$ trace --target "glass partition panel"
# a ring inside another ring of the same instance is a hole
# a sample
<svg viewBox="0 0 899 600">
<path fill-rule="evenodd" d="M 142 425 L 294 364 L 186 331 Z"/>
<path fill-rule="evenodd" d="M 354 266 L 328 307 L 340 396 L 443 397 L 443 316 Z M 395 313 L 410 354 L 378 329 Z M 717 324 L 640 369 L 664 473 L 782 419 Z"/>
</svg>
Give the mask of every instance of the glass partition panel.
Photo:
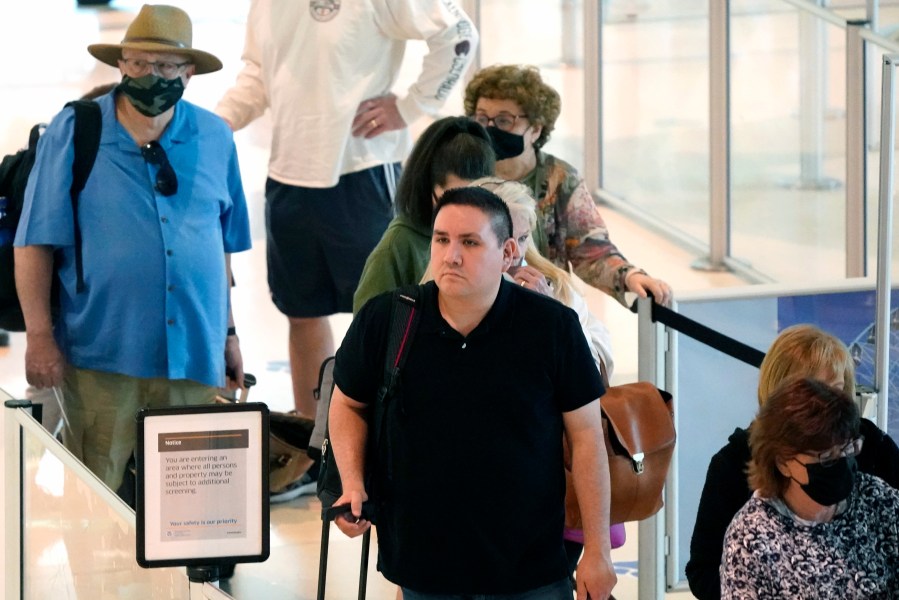
<svg viewBox="0 0 899 600">
<path fill-rule="evenodd" d="M 708 13 L 707 2 L 694 0 L 641 2 L 610 2 L 605 10 L 602 33 L 603 186 L 606 191 L 704 243 L 709 243 L 709 150 Z"/>
<path fill-rule="evenodd" d="M 671 540 L 668 557 L 677 571 L 669 585 L 678 586 L 682 584 L 700 497 L 711 457 L 724 446 L 735 427 L 746 428 L 757 411 L 758 370 L 677 332 L 672 332 L 667 380 L 677 382 L 673 390 L 678 436 L 670 476 L 675 483 L 667 488 L 666 504 L 670 508 L 665 527 Z M 762 351 L 767 350 L 779 333 L 789 326 L 805 323 L 813 324 L 839 338 L 848 348 L 854 360 L 857 383 L 872 387 L 875 356 L 875 289 L 873 279 L 838 280 L 825 288 L 779 284 L 736 288 L 714 292 L 686 293 L 677 299 L 678 312 Z M 895 440 L 899 434 L 899 290 L 894 287 L 891 298 L 891 323 L 889 328 L 889 358 L 888 421 L 882 425 Z M 862 406 L 864 417 L 877 420 L 877 406 Z"/>
<path fill-rule="evenodd" d="M 102 496 L 84 479 L 93 476 L 82 468 L 70 466 L 65 450 L 33 421 L 34 427 L 23 427 L 23 582 L 24 598 L 43 600 L 47 598 L 189 599 L 189 587 L 185 568 L 164 568 L 147 570 L 138 566 L 135 559 L 135 523 L 133 513 L 123 504 L 114 507 L 109 501 L 116 498 Z"/>
<path fill-rule="evenodd" d="M 732 257 L 744 261 L 777 281 L 793 282 L 831 280 L 845 277 L 846 120 L 845 91 L 845 30 L 779 1 L 763 12 L 732 15 L 731 29 L 732 41 L 731 83 L 732 113 Z"/>
</svg>

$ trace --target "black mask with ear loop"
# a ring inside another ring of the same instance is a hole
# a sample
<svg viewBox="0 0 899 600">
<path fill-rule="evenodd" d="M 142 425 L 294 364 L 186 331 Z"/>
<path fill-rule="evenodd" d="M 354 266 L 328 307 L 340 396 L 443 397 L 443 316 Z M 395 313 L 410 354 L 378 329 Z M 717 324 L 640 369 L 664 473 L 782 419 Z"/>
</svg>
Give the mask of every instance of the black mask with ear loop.
<svg viewBox="0 0 899 600">
<path fill-rule="evenodd" d="M 490 137 L 491 143 L 498 161 L 516 157 L 521 155 L 524 151 L 524 139 L 523 135 L 516 134 L 502 130 L 494 126 L 488 126 L 486 129 Z"/>
<path fill-rule="evenodd" d="M 824 466 L 819 463 L 804 463 L 796 461 L 805 466 L 808 476 L 808 484 L 799 484 L 801 488 L 810 499 L 823 506 L 831 506 L 837 504 L 850 496 L 854 485 L 857 468 L 855 456 L 845 456 L 838 459 L 832 464 Z"/>
</svg>

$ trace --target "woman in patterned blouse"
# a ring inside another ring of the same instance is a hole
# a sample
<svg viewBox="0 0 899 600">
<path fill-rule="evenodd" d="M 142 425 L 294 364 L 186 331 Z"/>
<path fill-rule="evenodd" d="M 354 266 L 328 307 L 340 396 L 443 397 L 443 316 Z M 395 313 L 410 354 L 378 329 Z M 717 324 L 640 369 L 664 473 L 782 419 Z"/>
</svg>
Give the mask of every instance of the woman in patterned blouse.
<svg viewBox="0 0 899 600">
<path fill-rule="evenodd" d="M 549 138 L 561 109 L 560 95 L 542 80 L 538 68 L 531 66 L 497 65 L 481 69 L 466 87 L 464 103 L 465 114 L 486 127 L 498 152 L 496 175 L 504 179 L 519 181 L 528 186 L 537 202 L 538 226 L 533 235 L 534 243 L 541 254 L 566 271 L 569 267 L 588 284 L 604 291 L 624 304 L 624 295 L 628 290 L 643 298 L 650 292 L 658 303 L 670 304 L 672 289 L 663 281 L 649 276 L 646 272 L 627 261 L 610 239 L 608 230 L 584 181 L 571 165 L 541 150 Z"/>
<path fill-rule="evenodd" d="M 852 598 L 899 598 L 899 492 L 877 477 L 858 472 L 855 459 L 864 441 L 859 434 L 859 409 L 844 392 L 815 379 L 797 379 L 777 389 L 761 408 L 750 430 L 751 458 L 748 477 L 755 494 L 735 516 L 725 535 L 724 556 L 721 567 L 722 599 L 766 598 L 817 599 Z"/>
</svg>

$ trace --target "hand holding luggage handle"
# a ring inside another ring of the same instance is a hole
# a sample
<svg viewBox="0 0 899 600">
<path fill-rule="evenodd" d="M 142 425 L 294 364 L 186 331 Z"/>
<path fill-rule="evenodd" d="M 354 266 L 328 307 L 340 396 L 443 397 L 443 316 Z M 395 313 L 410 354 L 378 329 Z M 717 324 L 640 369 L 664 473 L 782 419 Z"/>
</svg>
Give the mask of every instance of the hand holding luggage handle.
<svg viewBox="0 0 899 600">
<path fill-rule="evenodd" d="M 350 512 L 351 508 L 349 504 L 342 504 L 322 509 L 322 529 L 320 557 L 317 600 L 324 600 L 327 571 L 328 550 L 330 529 L 331 522 L 341 515 Z M 370 545 L 371 527 L 362 536 L 362 545 L 358 599 L 364 600 L 366 596 L 367 575 Z M 365 502 L 362 513 L 363 518 L 369 519 L 368 509 L 369 505 Z"/>
<path fill-rule="evenodd" d="M 247 402 L 249 391 L 252 386 L 256 385 L 257 381 L 256 377 L 251 373 L 244 373 L 244 378 L 243 385 L 235 390 L 233 390 L 234 394 L 233 402 L 242 403 Z M 228 370 L 226 374 L 233 379 L 233 371 Z"/>
</svg>

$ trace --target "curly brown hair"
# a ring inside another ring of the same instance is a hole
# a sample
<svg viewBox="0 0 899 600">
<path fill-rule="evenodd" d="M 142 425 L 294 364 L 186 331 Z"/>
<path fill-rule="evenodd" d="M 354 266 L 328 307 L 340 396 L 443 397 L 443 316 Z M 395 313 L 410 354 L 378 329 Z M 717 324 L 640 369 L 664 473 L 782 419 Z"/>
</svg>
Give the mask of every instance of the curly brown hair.
<svg viewBox="0 0 899 600">
<path fill-rule="evenodd" d="M 519 104 L 533 126 L 542 126 L 542 131 L 539 137 L 534 143 L 534 147 L 540 149 L 548 140 L 561 110 L 561 100 L 557 91 L 543 81 L 537 67 L 526 65 L 492 65 L 477 72 L 466 87 L 464 99 L 464 109 L 467 116 L 474 116 L 478 98 L 487 98 L 497 100 L 511 100 Z"/>
<path fill-rule="evenodd" d="M 786 460 L 804 452 L 823 450 L 859 437 L 860 420 L 857 407 L 847 394 L 820 381 L 808 378 L 790 380 L 775 390 L 761 407 L 758 415 L 750 427 L 750 445 L 752 456 L 749 465 L 749 485 L 765 498 L 782 497 L 791 480 L 778 470 L 778 461 Z"/>
</svg>

